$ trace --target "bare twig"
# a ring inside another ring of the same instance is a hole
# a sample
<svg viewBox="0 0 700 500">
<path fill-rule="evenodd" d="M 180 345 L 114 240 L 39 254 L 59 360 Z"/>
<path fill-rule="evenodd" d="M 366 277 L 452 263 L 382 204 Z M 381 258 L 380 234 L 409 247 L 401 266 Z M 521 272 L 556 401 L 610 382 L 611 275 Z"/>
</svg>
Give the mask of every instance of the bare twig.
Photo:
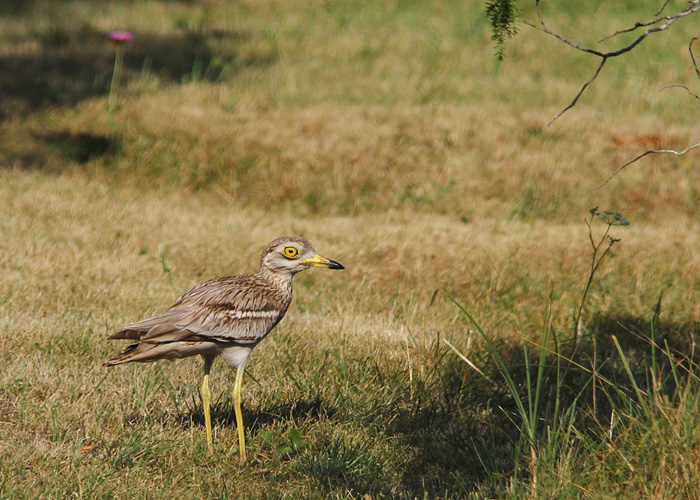
<svg viewBox="0 0 700 500">
<path fill-rule="evenodd" d="M 686 90 L 690 96 L 691 96 L 697 99 L 700 99 L 700 96 L 699 96 L 691 91 L 687 86 L 680 84 L 673 84 L 671 85 L 667 85 L 661 88 L 660 90 L 664 90 L 668 88 L 681 88 Z"/>
<path fill-rule="evenodd" d="M 662 22 L 671 18 L 668 16 L 664 16 L 645 23 L 637 22 L 633 27 L 618 31 L 599 40 L 599 43 L 603 42 L 619 35 L 633 32 L 640 28 L 651 26 Z M 669 4 L 670 0 L 666 0 L 658 12 L 655 13 L 654 16 L 659 16 L 664 11 L 668 4 Z M 689 2 L 692 4 L 698 2 Z"/>
<path fill-rule="evenodd" d="M 628 166 L 646 156 L 656 154 L 672 154 L 678 156 L 682 156 L 690 151 L 695 149 L 700 148 L 700 143 L 688 147 L 682 151 L 668 150 L 649 150 L 642 154 L 629 161 L 620 167 L 607 178 L 599 187 L 600 188 L 606 184 L 614 177 L 624 169 Z"/>
<path fill-rule="evenodd" d="M 670 1 L 671 0 L 666 0 L 662 6 L 659 10 L 659 11 L 654 14 L 656 16 L 660 15 L 666 7 Z"/>
<path fill-rule="evenodd" d="M 637 22 L 630 28 L 619 30 L 615 32 L 600 39 L 598 43 L 601 43 L 618 36 L 624 34 L 633 32 L 641 28 L 652 26 L 661 22 L 668 19 L 666 17 L 662 17 L 645 23 Z"/>
<path fill-rule="evenodd" d="M 549 122 L 549 126 L 571 108 L 575 106 L 588 87 L 594 82 L 600 73 L 607 59 L 622 55 L 632 50 L 651 34 L 667 30 L 674 23 L 680 19 L 696 13 L 700 11 L 700 0 L 691 0 L 684 8 L 674 15 L 660 17 L 647 23 L 636 23 L 634 27 L 616 33 L 606 38 L 610 38 L 622 33 L 631 32 L 642 28 L 646 28 L 637 38 L 630 43 L 616 50 L 605 52 L 582 46 L 549 29 L 543 18 L 540 6 L 540 0 L 535 0 L 539 26 L 525 21 L 526 24 L 543 32 L 557 39 L 563 43 L 575 49 L 601 58 L 601 62 L 596 69 L 594 74 L 581 88 L 572 101 Z M 695 60 L 692 54 L 692 40 L 690 45 L 691 57 Z M 694 63 L 699 79 L 700 75 L 696 64 Z M 667 1 L 660 12 L 666 7 Z"/>
<path fill-rule="evenodd" d="M 607 57 L 603 57 L 594 74 L 581 88 L 572 101 L 564 108 L 551 119 L 547 124 L 548 127 L 554 123 L 557 119 L 570 109 L 575 106 L 580 98 L 583 94 L 587 88 L 598 76 L 607 60 Z"/>
<path fill-rule="evenodd" d="M 572 360 L 577 349 L 577 342 L 582 336 L 582 327 L 581 322 L 587 297 L 592 285 L 595 276 L 601 264 L 605 257 L 615 244 L 619 242 L 620 240 L 609 235 L 610 231 L 613 226 L 626 226 L 630 224 L 620 213 L 609 211 L 599 212 L 597 206 L 589 211 L 589 218 L 584 220 L 588 230 L 588 235 L 592 250 L 591 261 L 591 265 L 586 285 L 584 289 L 578 309 L 573 313 L 573 330 L 571 355 L 569 356 Z M 592 226 L 593 222 L 596 218 L 603 220 L 607 226 L 602 236 L 598 239 L 594 239 Z M 603 244 L 607 239 L 607 246 L 602 250 Z"/>
<path fill-rule="evenodd" d="M 693 65 L 696 75 L 698 79 L 700 83 L 700 70 L 693 52 L 693 43 L 696 41 L 700 40 L 700 37 L 694 37 L 689 43 L 689 48 L 688 48 Z"/>
<path fill-rule="evenodd" d="M 599 187 L 599 188 L 605 185 L 614 177 L 629 165 L 648 155 L 657 154 L 672 154 L 677 156 L 681 156 L 695 149 L 700 148 L 700 143 L 688 147 L 682 151 L 668 150 L 649 150 L 629 161 L 621 166 L 606 179 Z M 693 43 L 700 40 L 700 37 L 694 37 L 689 43 L 688 48 L 694 69 L 700 83 L 700 71 L 693 50 Z M 679 84 L 664 86 L 661 90 L 668 88 L 680 88 L 685 89 L 693 98 L 700 99 L 699 95 L 692 92 L 687 86 Z"/>
</svg>

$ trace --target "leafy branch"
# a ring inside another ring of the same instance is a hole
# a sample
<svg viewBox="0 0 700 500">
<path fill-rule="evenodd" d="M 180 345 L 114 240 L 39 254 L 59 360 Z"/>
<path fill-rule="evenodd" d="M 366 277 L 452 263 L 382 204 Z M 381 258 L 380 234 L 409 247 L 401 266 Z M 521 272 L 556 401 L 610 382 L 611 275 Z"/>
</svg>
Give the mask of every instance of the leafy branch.
<svg viewBox="0 0 700 500">
<path fill-rule="evenodd" d="M 496 42 L 496 56 L 498 60 L 503 60 L 505 53 L 505 45 L 506 41 L 514 37 L 517 33 L 517 26 L 515 22 L 518 12 L 515 4 L 515 0 L 488 0 L 486 3 L 486 14 L 492 29 L 492 34 L 491 39 Z"/>
</svg>

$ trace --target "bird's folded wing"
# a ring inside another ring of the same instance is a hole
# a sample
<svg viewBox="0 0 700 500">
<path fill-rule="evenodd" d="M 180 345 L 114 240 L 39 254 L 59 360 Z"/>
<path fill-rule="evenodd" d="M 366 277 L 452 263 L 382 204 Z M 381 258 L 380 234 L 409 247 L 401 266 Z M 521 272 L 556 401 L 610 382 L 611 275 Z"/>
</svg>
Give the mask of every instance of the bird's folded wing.
<svg viewBox="0 0 700 500">
<path fill-rule="evenodd" d="M 219 307 L 215 308 L 204 308 L 199 311 L 200 317 L 198 321 L 194 322 L 187 327 L 199 340 L 213 340 L 225 342 L 250 343 L 257 343 L 276 325 L 283 316 L 284 312 L 267 310 L 245 310 Z"/>
<path fill-rule="evenodd" d="M 285 313 L 292 295 L 277 289 L 254 275 L 239 275 L 229 277 L 217 278 L 199 284 L 182 294 L 168 310 L 161 314 L 123 327 L 108 339 L 129 339 L 152 343 L 183 341 L 210 341 L 233 342 L 247 344 L 256 343 L 266 335 L 279 321 Z"/>
<path fill-rule="evenodd" d="M 186 308 L 171 309 L 162 314 L 139 321 L 122 327 L 116 332 L 107 338 L 109 340 L 122 339 L 141 340 L 152 331 L 155 332 L 154 336 L 159 333 L 166 333 L 165 330 L 168 329 L 173 332 L 180 328 L 175 325 L 182 316 L 187 314 Z M 187 308 L 193 311 L 194 308 Z"/>
<path fill-rule="evenodd" d="M 176 307 L 161 315 L 126 326 L 110 337 L 110 339 L 125 338 L 151 343 L 160 343 L 180 341 L 209 341 L 232 342 L 245 344 L 258 342 L 279 322 L 285 311 L 264 309 L 260 310 L 247 310 L 237 309 L 231 304 L 214 304 L 206 306 L 195 307 L 189 306 Z"/>
</svg>

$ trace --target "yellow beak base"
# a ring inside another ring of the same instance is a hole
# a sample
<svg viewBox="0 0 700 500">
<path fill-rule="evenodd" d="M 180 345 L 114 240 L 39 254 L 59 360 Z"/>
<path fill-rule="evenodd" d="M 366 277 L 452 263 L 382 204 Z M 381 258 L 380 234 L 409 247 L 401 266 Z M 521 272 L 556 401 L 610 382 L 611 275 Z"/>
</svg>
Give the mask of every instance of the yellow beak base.
<svg viewBox="0 0 700 500">
<path fill-rule="evenodd" d="M 337 262 L 323 257 L 317 254 L 315 256 L 307 259 L 302 262 L 311 264 L 316 267 L 322 267 L 332 269 L 344 269 L 344 266 Z"/>
</svg>

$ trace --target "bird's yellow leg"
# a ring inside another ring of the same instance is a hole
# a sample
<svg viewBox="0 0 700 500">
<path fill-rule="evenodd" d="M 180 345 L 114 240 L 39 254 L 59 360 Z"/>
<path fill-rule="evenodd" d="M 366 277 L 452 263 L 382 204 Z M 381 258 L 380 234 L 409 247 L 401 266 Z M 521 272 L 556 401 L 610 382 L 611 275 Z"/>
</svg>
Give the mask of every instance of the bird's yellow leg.
<svg viewBox="0 0 700 500">
<path fill-rule="evenodd" d="M 211 395 L 209 387 L 209 374 L 212 362 L 212 360 L 206 359 L 204 369 L 205 373 L 201 387 L 201 392 L 203 403 L 203 409 L 204 413 L 207 443 L 209 454 L 213 453 L 213 444 L 210 405 L 211 403 Z"/>
<path fill-rule="evenodd" d="M 245 446 L 245 435 L 241 407 L 241 389 L 244 369 L 238 367 L 233 390 L 234 406 L 238 433 L 240 457 L 242 463 L 247 461 L 247 456 Z"/>
</svg>

